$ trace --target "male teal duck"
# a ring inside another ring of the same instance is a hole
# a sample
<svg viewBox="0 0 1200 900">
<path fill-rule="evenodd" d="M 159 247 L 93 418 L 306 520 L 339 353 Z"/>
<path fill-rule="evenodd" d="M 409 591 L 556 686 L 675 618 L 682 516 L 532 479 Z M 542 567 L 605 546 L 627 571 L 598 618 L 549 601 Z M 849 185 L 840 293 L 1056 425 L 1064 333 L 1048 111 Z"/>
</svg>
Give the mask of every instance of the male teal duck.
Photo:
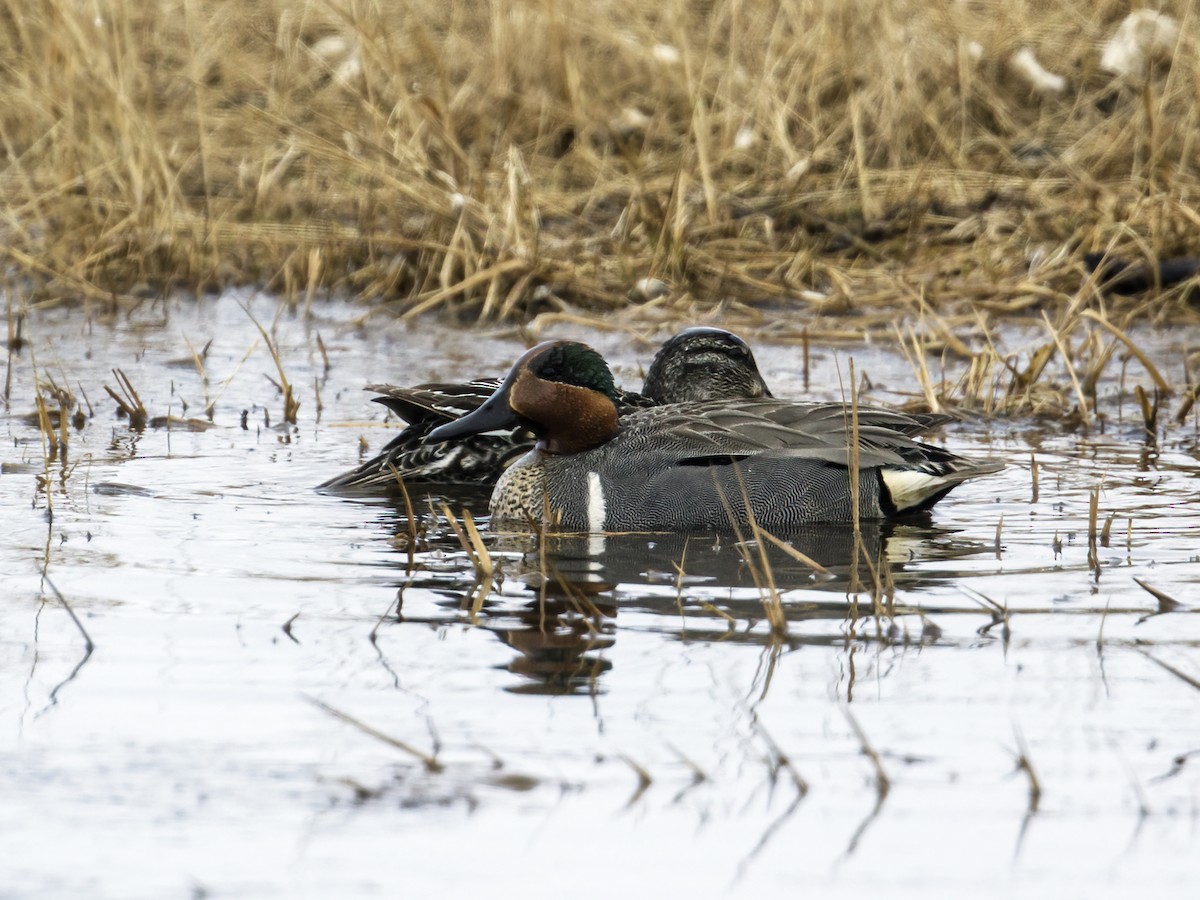
<svg viewBox="0 0 1200 900">
<path fill-rule="evenodd" d="M 769 531 L 820 523 L 845 523 L 853 520 L 849 447 L 852 433 L 849 408 L 835 403 L 796 403 L 770 398 L 689 402 L 652 407 L 618 415 L 618 395 L 609 368 L 601 356 L 585 344 L 553 340 L 534 347 L 519 358 L 497 391 L 472 413 L 431 431 L 428 441 L 454 440 L 499 428 L 525 427 L 537 437 L 536 447 L 504 471 L 491 496 L 493 522 L 539 523 L 568 531 L 668 531 L 688 529 L 725 529 L 754 520 Z M 972 461 L 913 439 L 945 417 L 913 416 L 881 408 L 860 407 L 858 454 L 859 517 L 875 520 L 928 509 L 962 481 L 999 470 L 1003 464 L 992 460 Z"/>
<path fill-rule="evenodd" d="M 429 443 L 430 431 L 474 411 L 498 389 L 500 379 L 482 379 L 460 384 L 425 384 L 408 388 L 373 384 L 366 388 L 381 395 L 373 398 L 410 424 L 369 461 L 320 485 L 318 489 L 359 491 L 395 487 L 397 475 L 407 483 L 494 485 L 507 465 L 533 448 L 535 437 L 522 426 L 495 429 L 446 442 Z M 642 393 L 616 390 L 615 401 L 619 414 L 657 404 L 716 399 L 747 399 L 771 396 L 749 347 L 740 338 L 725 330 L 709 327 L 694 327 L 683 330 L 665 342 L 657 352 L 647 372 Z"/>
</svg>

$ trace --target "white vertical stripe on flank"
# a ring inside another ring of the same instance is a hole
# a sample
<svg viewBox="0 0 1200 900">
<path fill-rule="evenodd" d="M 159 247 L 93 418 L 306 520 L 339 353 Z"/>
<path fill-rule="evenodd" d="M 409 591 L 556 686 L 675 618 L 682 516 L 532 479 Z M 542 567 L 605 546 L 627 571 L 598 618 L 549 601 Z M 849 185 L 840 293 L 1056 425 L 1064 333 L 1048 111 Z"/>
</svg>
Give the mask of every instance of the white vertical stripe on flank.
<svg viewBox="0 0 1200 900">
<path fill-rule="evenodd" d="M 606 502 L 599 474 L 593 471 L 588 473 L 588 504 L 587 509 L 588 531 L 593 532 L 603 532 L 606 519 Z"/>
</svg>

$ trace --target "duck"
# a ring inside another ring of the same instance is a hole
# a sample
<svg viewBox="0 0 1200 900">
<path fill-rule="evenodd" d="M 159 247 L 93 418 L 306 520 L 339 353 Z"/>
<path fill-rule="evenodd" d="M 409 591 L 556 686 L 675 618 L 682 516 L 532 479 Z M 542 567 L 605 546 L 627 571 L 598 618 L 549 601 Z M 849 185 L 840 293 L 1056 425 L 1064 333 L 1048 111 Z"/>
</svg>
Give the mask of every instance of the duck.
<svg viewBox="0 0 1200 900">
<path fill-rule="evenodd" d="M 317 486 L 320 491 L 358 491 L 394 488 L 401 478 L 404 483 L 494 486 L 505 468 L 534 447 L 535 436 L 522 426 L 492 430 L 438 443 L 429 443 L 428 436 L 436 427 L 454 421 L 477 409 L 499 388 L 502 379 L 482 378 L 462 383 L 429 383 L 406 388 L 382 383 L 366 386 L 379 396 L 372 398 L 409 424 L 372 459 Z M 772 396 L 748 344 L 730 331 L 710 326 L 695 326 L 681 330 L 662 344 L 648 368 L 641 393 L 614 389 L 618 414 L 661 404 L 720 399 L 753 399 Z"/>
<path fill-rule="evenodd" d="M 858 406 L 858 446 L 851 454 L 851 409 L 840 402 L 798 403 L 772 397 L 686 401 L 620 412 L 618 391 L 605 359 L 587 344 L 556 339 L 524 352 L 495 392 L 473 412 L 430 431 L 428 442 L 456 440 L 501 428 L 525 428 L 536 437 L 535 447 L 504 470 L 490 497 L 491 523 L 580 532 L 668 532 L 697 529 L 726 531 L 753 523 L 769 531 L 855 521 L 850 466 L 857 465 L 859 519 L 885 519 L 925 512 L 963 481 L 998 471 L 1004 463 L 994 460 L 973 461 L 915 439 L 948 416 L 914 415 L 879 407 Z"/>
</svg>

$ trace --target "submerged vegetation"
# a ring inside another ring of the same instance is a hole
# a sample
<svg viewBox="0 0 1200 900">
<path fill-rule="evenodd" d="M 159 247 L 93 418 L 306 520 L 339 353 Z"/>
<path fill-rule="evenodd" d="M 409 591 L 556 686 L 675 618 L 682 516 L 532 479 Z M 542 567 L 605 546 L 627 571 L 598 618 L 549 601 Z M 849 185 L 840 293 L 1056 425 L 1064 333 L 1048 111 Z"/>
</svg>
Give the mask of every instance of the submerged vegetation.
<svg viewBox="0 0 1200 900">
<path fill-rule="evenodd" d="M 1102 300 L 1082 261 L 1084 253 L 1108 253 L 1133 264 L 1195 254 L 1199 64 L 1189 15 L 1117 77 L 1100 49 L 1130 11 L 1127 3 L 1104 0 L 1095 4 L 874 2 L 643 3 L 632 0 L 493 3 L 276 0 L 244 5 L 198 0 L 4 2 L 0 2 L 0 58 L 6 78 L 0 109 L 4 195 L 1 242 L 8 278 L 38 299 L 116 297 L 256 284 L 300 302 L 330 290 L 403 315 L 440 310 L 474 320 L 525 320 L 542 313 L 588 316 L 630 307 L 655 320 L 713 307 L 789 337 L 803 324 L 831 336 L 890 330 L 898 312 L 939 318 L 941 331 L 976 331 L 997 314 L 1046 309 L 1061 327 L 1082 310 L 1108 307 L 1161 320 L 1185 308 L 1178 289 L 1149 304 L 1117 296 Z"/>
</svg>

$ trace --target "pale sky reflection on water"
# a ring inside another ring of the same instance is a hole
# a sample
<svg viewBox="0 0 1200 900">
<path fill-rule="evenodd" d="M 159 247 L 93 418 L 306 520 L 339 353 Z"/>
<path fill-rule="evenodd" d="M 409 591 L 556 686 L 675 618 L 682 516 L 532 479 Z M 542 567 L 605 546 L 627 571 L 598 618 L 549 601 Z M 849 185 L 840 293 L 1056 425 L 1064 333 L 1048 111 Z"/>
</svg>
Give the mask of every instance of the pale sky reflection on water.
<svg viewBox="0 0 1200 900">
<path fill-rule="evenodd" d="M 313 322 L 283 314 L 275 327 L 282 361 L 302 400 L 298 427 L 280 430 L 274 366 L 242 309 L 229 298 L 157 305 L 87 328 L 78 309 L 38 312 L 26 325 L 39 370 L 86 392 L 97 413 L 71 440 L 68 477 L 51 468 L 52 521 L 36 482 L 43 458 L 36 430 L 17 417 L 34 409 L 30 351 L 16 355 L 0 492 L 9 523 L 0 535 L 0 780 L 0 896 L 211 897 L 454 896 L 484 887 L 497 897 L 689 894 L 696 897 L 866 890 L 890 896 L 1187 896 L 1194 883 L 1200 767 L 1197 455 L 1188 431 L 1150 456 L 1129 427 L 1087 441 L 1018 423 L 963 422 L 938 438 L 959 452 L 1004 456 L 1005 473 L 964 486 L 936 508 L 931 528 L 886 533 L 898 616 L 877 618 L 865 593 L 852 622 L 842 581 L 822 585 L 780 562 L 789 634 L 771 641 L 754 586 L 733 550 L 689 545 L 692 575 L 680 593 L 669 579 L 676 545 L 608 546 L 600 569 L 614 586 L 579 601 L 538 603 L 536 552 L 498 548 L 508 578 L 470 611 L 475 577 L 452 535 L 417 557 L 423 568 L 410 574 L 394 505 L 317 495 L 310 487 L 354 462 L 360 433 L 377 449 L 392 433 L 360 386 L 498 374 L 520 343 L 421 323 L 352 328 L 347 305 L 317 305 Z M 837 398 L 835 362 L 869 370 L 881 401 L 912 380 L 902 356 L 867 347 L 815 352 L 812 398 Z M 128 374 L 152 415 L 196 415 L 215 399 L 217 428 L 129 433 L 102 389 L 116 367 Z M 746 335 L 778 395 L 802 396 L 797 352 Z M 631 387 L 652 351 L 619 334 L 589 334 Z M 1088 493 L 1102 479 L 1100 517 L 1115 516 L 1098 574 L 1088 565 Z M 44 566 L 96 644 L 92 654 L 40 575 Z M 212 338 L 207 387 L 182 358 Z M 1159 605 L 1134 577 L 1183 602 L 1182 609 L 1146 619 Z M 272 299 L 242 295 L 262 323 L 275 318 Z M 408 747 L 411 753 L 330 714 L 314 700 Z M 1039 500 L 1031 503 L 1030 446 L 1040 462 Z M 1166 360 L 1190 339 L 1177 331 L 1159 349 Z M 1042 791 L 1033 810 L 1023 751 Z M 316 334 L 321 334 L 333 365 L 326 376 Z M 435 754 L 441 770 L 429 771 L 415 754 Z M 555 561 L 580 568 L 579 549 Z M 317 422 L 314 378 L 324 407 Z"/>
</svg>

